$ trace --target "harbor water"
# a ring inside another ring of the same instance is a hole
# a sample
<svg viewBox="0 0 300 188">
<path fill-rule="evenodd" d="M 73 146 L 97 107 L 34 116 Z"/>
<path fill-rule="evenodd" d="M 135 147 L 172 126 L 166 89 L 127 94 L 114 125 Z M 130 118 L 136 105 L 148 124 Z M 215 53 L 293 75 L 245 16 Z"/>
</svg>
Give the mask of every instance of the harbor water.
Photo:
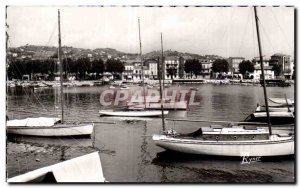
<svg viewBox="0 0 300 188">
<path fill-rule="evenodd" d="M 64 87 L 65 102 L 65 121 L 73 122 L 77 121 L 86 122 L 94 122 L 95 128 L 93 138 L 41 138 L 16 136 L 18 137 L 8 137 L 7 144 L 7 177 L 12 177 L 39 168 L 89 153 L 96 150 L 100 152 L 101 161 L 105 178 L 110 182 L 152 182 L 156 183 L 165 182 L 285 182 L 294 182 L 295 168 L 295 157 L 276 158 L 249 163 L 244 163 L 242 158 L 215 157 L 187 155 L 165 151 L 153 143 L 151 136 L 162 131 L 162 118 L 143 118 L 99 117 L 99 109 L 109 109 L 101 105 L 99 99 L 102 92 L 107 90 L 109 86 L 95 86 L 91 87 Z M 258 103 L 264 104 L 262 87 L 257 86 L 199 84 L 193 85 L 172 86 L 167 89 L 188 89 L 192 87 L 197 88 L 195 99 L 201 104 L 190 106 L 187 111 L 170 111 L 167 118 L 236 121 L 244 120 L 250 113 L 254 112 Z M 7 92 L 7 116 L 11 119 L 15 119 L 31 117 L 39 117 L 60 116 L 59 88 L 25 89 L 9 88 Z M 208 123 L 201 123 L 166 121 L 166 129 L 173 128 L 178 132 L 188 133 L 197 130 L 200 126 L 209 125 Z M 294 98 L 294 84 L 290 87 L 267 87 L 268 97 L 289 98 Z M 115 124 L 104 123 L 100 121 L 115 122 Z"/>
</svg>

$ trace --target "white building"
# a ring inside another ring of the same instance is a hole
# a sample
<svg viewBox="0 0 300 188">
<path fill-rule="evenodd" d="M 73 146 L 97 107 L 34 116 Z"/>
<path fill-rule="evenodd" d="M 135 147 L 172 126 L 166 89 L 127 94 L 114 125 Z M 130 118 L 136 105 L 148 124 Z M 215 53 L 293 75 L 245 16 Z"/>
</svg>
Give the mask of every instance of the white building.
<svg viewBox="0 0 300 188">
<path fill-rule="evenodd" d="M 229 57 L 228 59 L 229 69 L 229 73 L 233 75 L 234 74 L 240 74 L 239 69 L 239 64 L 246 59 L 243 57 Z"/>
<path fill-rule="evenodd" d="M 290 79 L 292 75 L 292 71 L 291 66 L 292 68 L 291 61 L 291 56 L 289 55 L 283 54 L 281 53 L 277 53 L 273 55 L 272 54 L 270 62 L 270 66 L 272 66 L 276 64 L 279 66 L 281 70 L 279 76 L 283 76 L 288 79 Z"/>
<path fill-rule="evenodd" d="M 146 60 L 144 64 L 145 66 L 145 76 L 146 76 L 150 79 L 158 79 L 158 64 L 157 60 L 153 59 L 148 59 L 150 60 Z"/>
<path fill-rule="evenodd" d="M 263 63 L 264 65 L 264 69 L 265 79 L 273 79 L 275 78 L 274 73 L 273 69 L 272 71 L 272 66 L 269 66 L 269 62 L 266 60 L 264 60 Z M 262 73 L 260 63 L 257 61 L 256 60 L 254 68 L 254 72 L 249 74 L 249 75 L 254 77 L 252 78 L 258 80 L 262 77 L 261 76 Z"/>
<path fill-rule="evenodd" d="M 202 59 L 200 60 L 199 60 L 202 65 L 202 72 L 201 70 L 202 74 L 202 77 L 205 78 L 210 78 L 211 73 L 212 69 L 211 71 L 212 65 L 212 60 L 206 59 Z"/>
<path fill-rule="evenodd" d="M 178 79 L 179 77 L 179 57 L 175 56 L 168 56 L 170 57 L 165 57 L 164 63 L 164 67 L 165 79 Z M 170 72 L 168 71 L 173 69 L 174 70 L 173 74 L 169 74 Z"/>
<path fill-rule="evenodd" d="M 122 74 L 122 79 L 128 81 L 129 81 L 133 80 L 134 64 L 133 62 L 125 62 L 124 66 L 125 68 L 124 72 Z"/>
</svg>

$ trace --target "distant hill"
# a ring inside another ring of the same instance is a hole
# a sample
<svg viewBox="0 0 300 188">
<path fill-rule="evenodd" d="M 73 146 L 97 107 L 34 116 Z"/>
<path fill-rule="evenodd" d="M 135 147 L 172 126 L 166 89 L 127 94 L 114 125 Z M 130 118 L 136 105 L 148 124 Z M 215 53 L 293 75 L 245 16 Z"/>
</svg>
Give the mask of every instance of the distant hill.
<svg viewBox="0 0 300 188">
<path fill-rule="evenodd" d="M 67 46 L 62 46 L 63 56 L 73 58 L 87 57 L 100 58 L 104 59 L 113 58 L 117 58 L 123 60 L 134 59 L 138 59 L 139 54 L 129 53 L 122 52 L 112 48 L 97 48 L 93 50 L 89 49 L 69 47 Z M 49 46 L 27 45 L 14 48 L 9 48 L 9 53 L 16 53 L 17 57 L 26 56 L 30 58 L 45 59 L 57 56 L 57 47 Z M 176 51 L 166 50 L 164 52 L 164 56 L 181 56 L 187 59 L 190 58 L 212 59 L 223 58 L 223 57 L 216 55 L 202 55 L 184 52 L 180 52 Z M 142 55 L 147 59 L 156 58 L 161 55 L 161 51 L 153 51 Z"/>
<path fill-rule="evenodd" d="M 192 58 L 199 59 L 224 59 L 223 57 L 216 55 L 202 55 L 190 53 L 185 52 L 181 52 L 175 51 L 167 50 L 165 51 L 164 52 L 164 56 L 180 56 L 185 58 L 186 59 L 194 59 Z M 159 56 L 161 56 L 161 51 L 154 51 L 144 54 L 144 56 L 146 59 L 157 58 Z"/>
</svg>

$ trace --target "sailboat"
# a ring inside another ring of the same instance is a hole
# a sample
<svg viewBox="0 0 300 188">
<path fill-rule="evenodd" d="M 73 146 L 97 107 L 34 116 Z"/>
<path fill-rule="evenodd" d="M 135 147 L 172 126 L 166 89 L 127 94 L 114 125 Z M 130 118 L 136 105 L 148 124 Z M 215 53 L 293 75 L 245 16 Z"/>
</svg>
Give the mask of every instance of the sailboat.
<svg viewBox="0 0 300 188">
<path fill-rule="evenodd" d="M 141 106 L 129 106 L 124 108 L 126 109 L 112 110 L 100 110 L 99 113 L 100 115 L 105 116 L 110 116 L 129 117 L 156 117 L 161 116 L 161 111 L 159 110 L 149 110 L 147 109 L 146 96 L 144 78 L 144 65 L 142 57 L 142 47 L 141 43 L 140 26 L 140 21 L 138 18 L 139 34 L 140 54 L 141 65 L 142 71 L 142 86 L 144 95 L 143 96 L 143 105 Z M 168 111 L 164 111 L 164 114 L 167 115 L 168 113 Z"/>
<path fill-rule="evenodd" d="M 92 132 L 93 132 L 94 124 L 92 123 L 80 124 L 82 123 L 68 123 L 64 122 L 64 111 L 63 106 L 64 102 L 63 89 L 63 70 L 61 54 L 61 47 L 60 24 L 60 12 L 58 9 L 58 46 L 59 44 L 58 51 L 58 57 L 60 68 L 60 80 L 61 112 L 61 118 L 45 117 L 29 118 L 24 119 L 8 120 L 6 126 L 8 134 L 25 135 L 31 136 L 52 137 L 77 136 L 91 136 Z"/>
<path fill-rule="evenodd" d="M 261 50 L 258 20 L 256 7 L 254 7 L 257 35 L 259 47 L 260 60 L 265 101 L 266 111 L 268 122 L 268 129 L 259 127 L 247 126 L 235 126 L 234 123 L 230 123 L 227 127 L 218 126 L 202 127 L 193 133 L 183 134 L 178 133 L 174 130 L 169 130 L 161 134 L 153 135 L 152 139 L 156 145 L 168 150 L 192 154 L 223 156 L 231 156 L 235 157 L 246 156 L 277 156 L 294 155 L 294 135 L 288 134 L 272 134 L 272 131 L 268 103 L 268 99 L 266 89 L 263 62 L 263 58 Z"/>
<path fill-rule="evenodd" d="M 269 111 L 272 112 L 290 112 L 292 115 L 294 112 L 294 99 L 288 99 L 285 95 L 285 98 L 269 98 L 269 101 L 273 104 L 269 105 Z M 262 112 L 266 111 L 266 107 L 262 105 L 258 105 L 256 109 L 256 112 Z"/>
<path fill-rule="evenodd" d="M 269 98 L 269 101 L 274 102 L 272 103 L 284 105 L 285 104 L 294 105 L 294 99 L 290 98 L 292 99 L 282 98 Z"/>
<path fill-rule="evenodd" d="M 167 110 L 187 110 L 188 106 L 188 104 L 186 100 L 180 101 L 174 101 L 166 97 L 162 98 L 161 96 L 161 100 L 163 101 L 164 109 Z M 149 101 L 148 99 L 146 105 L 140 104 L 136 104 L 134 105 L 135 109 L 137 107 L 142 108 L 140 107 L 146 106 L 143 108 L 154 110 L 160 110 L 161 108 L 161 101 L 153 101 L 152 102 L 151 97 Z M 162 75 L 160 79 L 160 82 L 162 79 L 163 85 L 163 91 L 166 86 L 164 82 L 164 64 L 163 45 L 163 41 L 162 32 L 161 34 L 161 62 L 160 71 Z M 136 101 L 132 100 L 130 101 L 133 103 Z M 160 83 L 158 87 L 162 86 L 161 85 Z"/>
<path fill-rule="evenodd" d="M 69 183 L 76 182 L 106 182 L 103 172 L 99 154 L 98 152 L 94 152 L 89 154 L 78 157 L 65 161 L 52 165 L 41 168 L 7 179 L 7 182 L 12 183 L 56 183 L 56 182 L 60 183 L 64 183 L 69 182 Z"/>
</svg>

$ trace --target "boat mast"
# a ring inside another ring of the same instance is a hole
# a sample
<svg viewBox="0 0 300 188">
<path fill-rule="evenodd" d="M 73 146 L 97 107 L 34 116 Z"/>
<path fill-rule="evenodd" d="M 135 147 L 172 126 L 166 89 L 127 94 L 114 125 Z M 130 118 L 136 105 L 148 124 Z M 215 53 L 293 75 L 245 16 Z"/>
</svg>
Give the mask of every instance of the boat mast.
<svg viewBox="0 0 300 188">
<path fill-rule="evenodd" d="M 140 20 L 138 17 L 138 24 L 139 32 L 139 36 L 140 52 L 141 67 L 142 71 L 142 81 L 143 93 L 143 97 L 145 108 L 146 110 L 146 98 L 145 94 L 146 95 L 145 91 L 144 82 L 144 65 L 142 57 L 142 47 L 141 40 L 140 25 Z"/>
<path fill-rule="evenodd" d="M 165 73 L 164 59 L 163 48 L 163 41 L 162 32 L 161 34 L 161 53 L 162 65 L 161 63 L 162 71 L 162 78 L 163 90 L 164 92 L 164 87 L 165 83 L 164 85 Z"/>
<path fill-rule="evenodd" d="M 265 104 L 267 116 L 269 131 L 270 136 L 272 134 L 271 125 L 270 117 L 269 112 L 268 99 L 267 95 L 265 79 L 264 70 L 263 59 L 261 45 L 259 32 L 259 28 L 258 19 L 259 21 L 257 14 L 256 6 L 254 6 L 254 10 L 256 27 L 258 43 L 259 51 L 260 62 L 262 74 L 263 87 L 264 95 Z"/>
<path fill-rule="evenodd" d="M 287 106 L 288 112 L 292 112 L 291 111 L 289 107 L 289 104 L 285 93 L 285 98 Z"/>
<path fill-rule="evenodd" d="M 61 123 L 65 122 L 64 121 L 64 104 L 63 87 L 63 69 L 61 57 L 61 35 L 60 31 L 61 33 L 60 22 L 60 10 L 58 10 L 58 46 L 59 44 L 58 49 L 58 57 L 60 73 L 60 85 L 61 89 L 60 87 L 61 93 L 60 91 L 61 99 L 61 110 L 62 108 L 61 115 Z"/>
<path fill-rule="evenodd" d="M 164 104 L 163 91 L 161 80 L 163 76 L 162 70 L 163 68 L 163 54 L 162 52 L 161 62 L 159 68 L 160 66 L 159 73 L 159 81 L 160 91 L 161 105 L 162 121 L 163 131 L 165 131 L 165 126 L 164 111 L 163 102 Z M 161 48 L 162 46 L 162 32 L 161 34 Z M 160 62 L 158 59 L 158 63 Z"/>
</svg>

